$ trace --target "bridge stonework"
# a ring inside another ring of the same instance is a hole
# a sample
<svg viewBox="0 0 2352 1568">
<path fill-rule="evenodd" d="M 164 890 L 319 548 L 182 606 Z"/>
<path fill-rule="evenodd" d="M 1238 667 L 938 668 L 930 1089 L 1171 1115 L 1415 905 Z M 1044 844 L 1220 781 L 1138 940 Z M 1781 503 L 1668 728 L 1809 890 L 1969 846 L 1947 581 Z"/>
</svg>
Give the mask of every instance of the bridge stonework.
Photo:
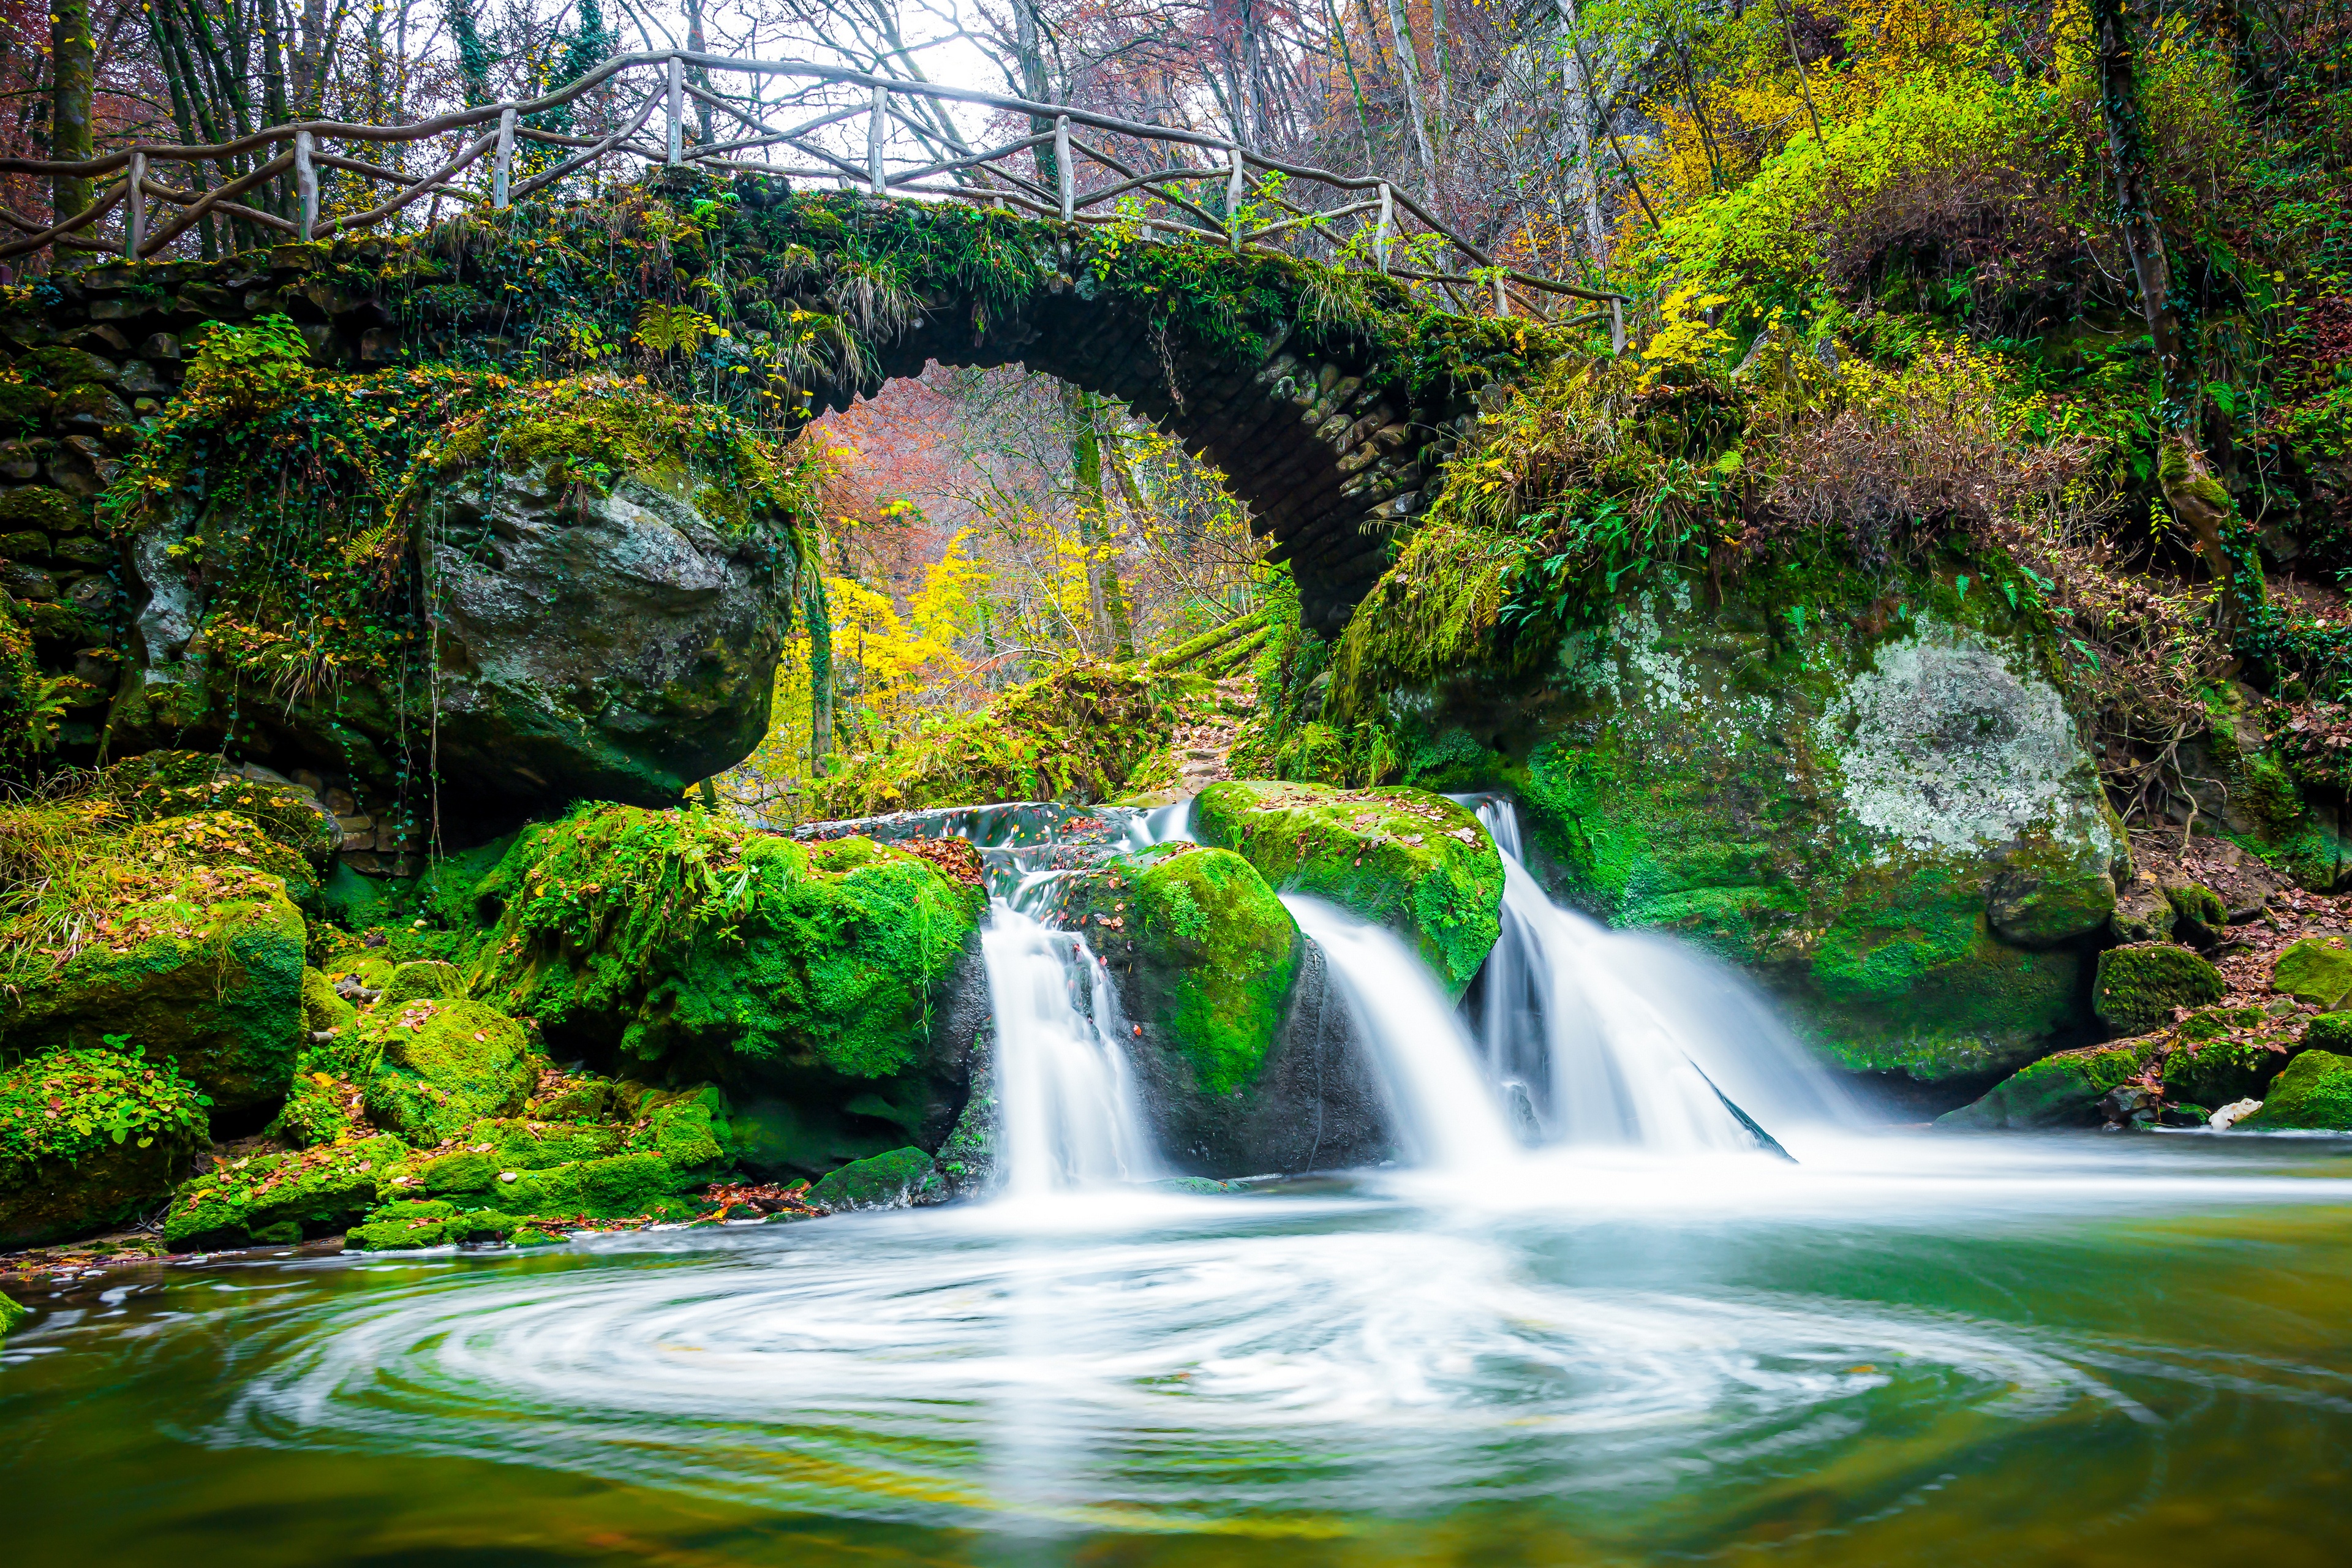
<svg viewBox="0 0 2352 1568">
<path fill-rule="evenodd" d="M 782 198 L 830 219 L 813 232 L 842 234 L 845 250 L 870 255 L 875 242 L 856 227 L 875 214 L 902 228 L 985 227 L 990 240 L 1021 254 L 1010 298 L 1000 275 L 986 290 L 924 279 L 906 318 L 872 332 L 865 374 L 810 381 L 800 416 L 813 419 L 936 362 L 955 367 L 1020 363 L 1131 406 L 1221 469 L 1276 558 L 1291 563 L 1308 625 L 1335 632 L 1384 567 L 1391 536 L 1423 509 L 1475 416 L 1483 387 L 1523 371 L 1532 325 L 1423 311 L 1384 279 L 1370 290 L 1402 320 L 1441 322 L 1463 340 L 1431 345 L 1423 331 L 1403 353 L 1366 331 L 1302 329 L 1297 291 L 1319 265 L 1262 256 L 1225 256 L 1212 247 L 1126 244 L 1128 254 L 1176 253 L 1245 303 L 1224 343 L 1208 342 L 1165 309 L 1170 266 L 1102 268 L 1090 254 L 1099 238 L 1048 222 L 851 196 Z M 99 412 L 68 429 L 27 426 L 43 471 L 78 496 L 91 495 L 142 420 L 172 397 L 192 335 L 203 325 L 283 313 L 299 324 L 318 364 L 362 371 L 453 353 L 531 374 L 530 321 L 468 271 L 467 245 L 429 286 L 402 276 L 401 251 L 433 240 L 370 238 L 282 247 L 213 262 L 113 265 L 9 291 L 12 306 L 0 310 L 0 347 L 53 394 L 92 385 Z M 795 284 L 801 299 L 823 310 L 828 258 L 818 249 L 815 285 Z M 762 244 L 726 260 L 737 274 L 761 267 Z M 1538 353 L 1556 346 L 1532 326 Z"/>
</svg>

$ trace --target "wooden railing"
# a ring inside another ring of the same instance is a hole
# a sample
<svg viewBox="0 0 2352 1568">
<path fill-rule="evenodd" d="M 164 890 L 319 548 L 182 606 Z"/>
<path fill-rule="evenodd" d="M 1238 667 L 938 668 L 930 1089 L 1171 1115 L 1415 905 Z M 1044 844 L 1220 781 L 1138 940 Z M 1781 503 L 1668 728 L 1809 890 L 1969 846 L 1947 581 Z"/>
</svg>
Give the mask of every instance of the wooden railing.
<svg viewBox="0 0 2352 1568">
<path fill-rule="evenodd" d="M 155 258 L 210 216 L 311 241 L 404 222 L 406 211 L 428 196 L 502 210 L 581 171 L 614 161 L 829 181 L 886 196 L 953 200 L 1010 208 L 1073 225 L 1132 225 L 1143 238 L 1302 253 L 1435 287 L 1459 310 L 1553 316 L 1546 297 L 1599 306 L 1573 323 L 1610 320 L 1613 344 L 1622 352 L 1624 297 L 1503 267 L 1402 189 L 1375 175 L 1349 175 L 1288 163 L 1213 135 L 955 87 L 878 77 L 844 68 L 673 51 L 619 56 L 541 99 L 486 105 L 399 127 L 321 121 L 280 125 L 214 145 L 139 144 L 79 163 L 0 158 L 0 171 L 105 183 L 87 209 L 45 226 L 0 205 L 0 220 L 20 232 L 0 247 L 0 259 L 59 247 Z M 688 74 L 777 78 L 866 96 L 779 130 L 762 110 L 710 91 Z M 920 121 L 901 100 L 981 106 L 1052 127 L 992 148 L 969 150 L 942 112 Z M 446 138 L 454 153 L 423 175 L 321 150 L 321 144 L 406 144 Z M 572 105 L 606 88 L 609 132 L 577 136 L 526 122 Z M 321 212 L 320 171 L 394 188 L 373 205 L 330 216 Z M 864 118 L 865 159 L 856 162 L 818 135 Z M 741 135 L 688 140 L 688 102 L 706 121 L 723 115 Z M 516 183 L 518 143 L 536 143 L 559 160 Z M 252 204 L 256 192 L 279 193 L 290 174 L 292 217 Z M 203 165 L 252 164 L 203 187 Z M 157 177 L 174 163 L 194 174 L 185 187 Z M 1115 139 L 1142 146 L 1124 158 L 1101 142 Z M 1209 210 L 1205 190 L 1222 187 L 1222 214 Z"/>
</svg>

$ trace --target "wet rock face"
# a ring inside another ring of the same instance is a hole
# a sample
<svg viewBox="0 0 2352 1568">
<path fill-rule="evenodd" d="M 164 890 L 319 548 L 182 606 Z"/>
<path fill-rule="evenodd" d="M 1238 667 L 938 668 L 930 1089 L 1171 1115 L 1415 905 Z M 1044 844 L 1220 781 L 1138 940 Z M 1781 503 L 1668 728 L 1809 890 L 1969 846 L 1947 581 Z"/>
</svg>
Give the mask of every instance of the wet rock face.
<svg viewBox="0 0 2352 1568">
<path fill-rule="evenodd" d="M 597 797 L 648 805 L 670 804 L 686 784 L 730 766 L 755 747 L 766 726 L 775 664 L 786 626 L 790 565 L 768 542 L 730 542 L 688 501 L 632 476 L 602 498 L 551 489 L 533 475 L 488 475 L 450 495 L 432 535 L 432 563 L 442 631 L 440 746 L 444 782 L 518 797 Z"/>
<path fill-rule="evenodd" d="M 1518 796 L 1533 868 L 1555 894 L 1616 925 L 1675 931 L 1758 974 L 1785 1001 L 1801 1032 L 1836 1066 L 1938 1083 L 2010 1070 L 2087 1028 L 2087 953 L 2106 940 L 2128 851 L 2055 679 L 2047 637 L 1979 567 L 1945 563 L 1881 580 L 1815 564 L 1765 565 L 1716 587 L 1696 578 L 1628 602 L 1606 626 L 1567 638 L 1548 669 L 1510 679 L 1468 679 L 1423 694 L 1407 739 L 1418 755 L 1462 759 L 1419 775 L 1433 788 L 1501 784 Z"/>
</svg>

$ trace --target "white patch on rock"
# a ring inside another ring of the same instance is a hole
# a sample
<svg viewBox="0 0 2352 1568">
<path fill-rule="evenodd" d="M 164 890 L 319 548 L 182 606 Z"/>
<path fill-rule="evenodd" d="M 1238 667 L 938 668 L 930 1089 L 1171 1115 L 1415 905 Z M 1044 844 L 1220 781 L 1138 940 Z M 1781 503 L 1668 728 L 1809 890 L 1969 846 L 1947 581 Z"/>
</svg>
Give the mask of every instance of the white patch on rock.
<svg viewBox="0 0 2352 1568">
<path fill-rule="evenodd" d="M 1923 627 L 1918 637 L 1881 647 L 1871 669 L 1853 679 L 1817 721 L 1816 738 L 1837 760 L 1845 805 L 1862 824 L 1916 850 L 1969 852 L 2038 832 L 2086 837 L 2111 854 L 2113 835 L 2095 805 L 2095 774 L 2058 691 L 2044 679 L 2019 677 L 1999 652 L 1963 628 Z"/>
<path fill-rule="evenodd" d="M 2228 1131 L 2234 1124 L 2259 1110 L 2263 1101 L 2249 1098 L 2238 1100 L 2215 1110 L 2210 1117 L 2209 1125 L 2216 1131 Z"/>
</svg>

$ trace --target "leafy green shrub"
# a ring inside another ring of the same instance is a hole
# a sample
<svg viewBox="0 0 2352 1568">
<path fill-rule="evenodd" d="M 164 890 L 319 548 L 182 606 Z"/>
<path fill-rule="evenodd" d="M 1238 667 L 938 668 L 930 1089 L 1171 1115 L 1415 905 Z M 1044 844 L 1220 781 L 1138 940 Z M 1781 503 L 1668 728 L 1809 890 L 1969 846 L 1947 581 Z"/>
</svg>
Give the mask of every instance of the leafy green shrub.
<svg viewBox="0 0 2352 1568">
<path fill-rule="evenodd" d="M 27 1166 L 52 1160 L 74 1164 L 107 1144 L 184 1151 L 203 1142 L 208 1133 L 206 1109 L 212 1103 L 168 1058 L 152 1063 L 122 1036 L 108 1036 L 105 1048 L 69 1048 L 37 1057 L 0 1075 L 0 1185 L 13 1183 Z"/>
</svg>

